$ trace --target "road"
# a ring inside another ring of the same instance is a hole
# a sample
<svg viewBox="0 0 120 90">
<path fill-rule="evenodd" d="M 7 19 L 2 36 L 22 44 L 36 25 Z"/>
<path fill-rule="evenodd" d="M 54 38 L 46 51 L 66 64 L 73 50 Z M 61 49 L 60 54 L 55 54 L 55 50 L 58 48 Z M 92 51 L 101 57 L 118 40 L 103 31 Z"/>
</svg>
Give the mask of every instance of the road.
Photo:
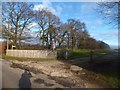
<svg viewBox="0 0 120 90">
<path fill-rule="evenodd" d="M 41 73 L 35 74 L 31 72 L 29 72 L 26 70 L 25 70 L 18 68 L 11 67 L 11 62 L 7 60 L 1 59 L 0 60 L 1 65 L 0 67 L 2 67 L 2 69 L 0 69 L 0 71 L 2 74 L 1 73 L 2 77 L 1 75 L 2 78 L 0 78 L 0 81 L 3 81 L 1 82 L 2 84 L 2 88 L 17 88 L 15 89 L 24 88 L 48 88 L 46 87 L 51 88 L 63 87 L 63 86 L 57 83 L 53 80 L 49 78 L 50 77 L 46 75 Z M 37 83 L 36 84 L 35 80 L 38 80 L 36 79 L 40 80 L 42 80 Z M 39 83 L 40 82 L 42 83 Z"/>
<path fill-rule="evenodd" d="M 29 74 L 25 71 L 17 68 L 14 68 L 10 67 L 10 65 L 11 63 L 5 60 L 0 59 L 0 64 L 2 62 L 1 66 L 2 64 L 2 69 L 0 69 L 0 72 L 2 72 L 2 80 L 1 79 L 0 81 L 2 81 L 2 89 L 3 88 L 15 88 L 26 87 L 31 88 L 31 82 L 29 76 L 26 74 Z"/>
<path fill-rule="evenodd" d="M 19 82 L 21 75 L 22 71 L 19 71 L 10 67 L 10 63 L 4 60 L 0 60 L 2 61 L 2 87 L 5 88 L 19 88 Z"/>
</svg>

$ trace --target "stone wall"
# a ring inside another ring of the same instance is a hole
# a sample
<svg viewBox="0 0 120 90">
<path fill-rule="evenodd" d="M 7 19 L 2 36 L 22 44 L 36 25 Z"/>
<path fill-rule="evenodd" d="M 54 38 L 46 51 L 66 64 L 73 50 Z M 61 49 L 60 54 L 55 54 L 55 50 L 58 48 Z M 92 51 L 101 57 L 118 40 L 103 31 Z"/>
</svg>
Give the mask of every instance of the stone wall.
<svg viewBox="0 0 120 90">
<path fill-rule="evenodd" d="M 56 51 L 48 50 L 6 50 L 6 55 L 11 56 L 17 57 L 21 57 L 34 58 L 56 58 L 57 56 L 57 52 Z"/>
<path fill-rule="evenodd" d="M 7 43 L 5 42 L 0 42 L 0 53 L 5 53 L 7 47 Z"/>
</svg>

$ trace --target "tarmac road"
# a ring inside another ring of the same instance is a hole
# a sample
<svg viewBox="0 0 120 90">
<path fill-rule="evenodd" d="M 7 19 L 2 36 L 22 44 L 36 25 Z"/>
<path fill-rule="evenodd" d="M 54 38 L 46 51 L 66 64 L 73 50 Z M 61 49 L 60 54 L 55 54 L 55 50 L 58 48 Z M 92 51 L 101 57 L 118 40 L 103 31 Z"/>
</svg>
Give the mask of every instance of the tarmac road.
<svg viewBox="0 0 120 90">
<path fill-rule="evenodd" d="M 10 63 L 4 60 L 2 60 L 2 88 L 19 88 L 19 80 L 21 76 L 21 72 L 18 72 L 17 70 L 10 67 Z"/>
<path fill-rule="evenodd" d="M 10 62 L 9 62 L 5 60 L 0 59 L 0 62 L 2 62 L 1 66 L 2 64 L 2 70 L 1 68 L 0 72 L 2 72 L 2 80 L 1 79 L 0 81 L 2 81 L 2 89 L 3 88 L 18 88 L 22 87 L 26 86 L 24 87 L 28 88 L 26 87 L 31 88 L 31 82 L 29 76 L 28 76 L 26 71 L 16 68 L 14 68 L 10 67 Z"/>
</svg>

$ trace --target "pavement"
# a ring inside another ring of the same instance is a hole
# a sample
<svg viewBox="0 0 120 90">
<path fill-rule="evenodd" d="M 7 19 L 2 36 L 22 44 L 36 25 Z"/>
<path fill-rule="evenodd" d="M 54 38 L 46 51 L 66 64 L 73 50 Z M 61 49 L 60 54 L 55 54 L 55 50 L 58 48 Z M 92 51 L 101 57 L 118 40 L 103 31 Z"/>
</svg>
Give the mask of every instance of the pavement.
<svg viewBox="0 0 120 90">
<path fill-rule="evenodd" d="M 7 61 L 2 59 L 1 62 L 2 60 L 2 88 L 19 88 L 19 80 L 21 77 L 22 72 L 23 74 L 23 70 L 18 69 L 14 69 L 10 67 L 10 62 Z"/>
</svg>

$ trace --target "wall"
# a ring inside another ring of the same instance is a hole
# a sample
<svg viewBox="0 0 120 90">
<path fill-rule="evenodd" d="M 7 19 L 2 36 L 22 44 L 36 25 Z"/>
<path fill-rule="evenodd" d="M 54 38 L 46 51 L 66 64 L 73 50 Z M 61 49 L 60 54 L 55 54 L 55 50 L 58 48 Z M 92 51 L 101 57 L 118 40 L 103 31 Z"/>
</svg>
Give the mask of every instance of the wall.
<svg viewBox="0 0 120 90">
<path fill-rule="evenodd" d="M 34 58 L 56 58 L 57 54 L 57 52 L 56 51 L 44 50 L 6 50 L 6 55 L 10 56 L 21 57 Z"/>
<path fill-rule="evenodd" d="M 0 42 L 0 53 L 5 53 L 6 52 L 7 44 L 6 42 Z"/>
</svg>

